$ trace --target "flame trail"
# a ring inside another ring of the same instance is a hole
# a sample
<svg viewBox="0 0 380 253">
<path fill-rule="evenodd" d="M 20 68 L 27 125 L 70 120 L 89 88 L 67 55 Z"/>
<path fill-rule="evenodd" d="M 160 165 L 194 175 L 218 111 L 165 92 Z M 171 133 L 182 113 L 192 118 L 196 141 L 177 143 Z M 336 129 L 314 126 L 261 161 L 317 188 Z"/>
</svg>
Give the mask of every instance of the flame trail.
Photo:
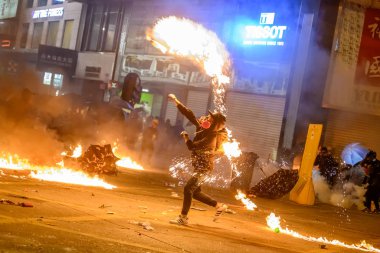
<svg viewBox="0 0 380 253">
<path fill-rule="evenodd" d="M 245 206 L 247 210 L 255 210 L 257 208 L 256 204 L 252 202 L 249 198 L 245 197 L 247 196 L 239 190 L 237 190 L 238 195 L 235 195 L 235 197 L 237 200 L 241 200 L 241 201 Z"/>
<path fill-rule="evenodd" d="M 158 20 L 152 29 L 148 30 L 146 36 L 147 40 L 151 41 L 152 45 L 162 51 L 162 52 L 189 58 L 195 63 L 199 65 L 212 79 L 214 98 L 214 103 L 217 110 L 226 115 L 226 110 L 224 102 L 225 89 L 225 85 L 230 83 L 230 78 L 228 77 L 230 70 L 230 61 L 229 54 L 224 45 L 214 32 L 208 30 L 203 26 L 188 19 L 169 16 Z"/>
<path fill-rule="evenodd" d="M 315 242 L 327 244 L 338 246 L 351 249 L 354 249 L 367 252 L 375 252 L 380 253 L 380 249 L 378 249 L 367 243 L 363 240 L 358 244 L 347 244 L 338 240 L 329 240 L 324 237 L 320 237 L 318 238 L 309 236 L 305 236 L 300 234 L 297 232 L 287 229 L 289 228 L 282 229 L 280 223 L 280 217 L 275 216 L 275 215 L 276 214 L 272 213 L 266 218 L 268 227 L 273 230 L 277 232 L 279 232 L 301 239 L 312 242 Z"/>
</svg>

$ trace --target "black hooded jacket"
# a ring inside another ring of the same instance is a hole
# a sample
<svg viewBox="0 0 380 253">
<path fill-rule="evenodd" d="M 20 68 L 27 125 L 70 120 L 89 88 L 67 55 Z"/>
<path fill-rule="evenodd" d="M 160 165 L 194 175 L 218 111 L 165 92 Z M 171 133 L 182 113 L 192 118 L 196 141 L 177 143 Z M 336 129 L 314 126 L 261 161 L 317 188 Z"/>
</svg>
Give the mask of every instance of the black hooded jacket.
<svg viewBox="0 0 380 253">
<path fill-rule="evenodd" d="M 189 150 L 192 151 L 192 164 L 194 168 L 195 172 L 204 172 L 209 171 L 213 169 L 214 158 L 216 154 L 222 146 L 223 142 L 227 140 L 227 132 L 225 128 L 221 129 L 218 129 L 218 122 L 213 122 L 210 128 L 206 129 L 202 128 L 200 123 L 195 116 L 193 112 L 182 104 L 178 104 L 177 107 L 182 114 L 196 127 L 196 134 L 193 140 L 188 140 L 186 144 Z"/>
</svg>

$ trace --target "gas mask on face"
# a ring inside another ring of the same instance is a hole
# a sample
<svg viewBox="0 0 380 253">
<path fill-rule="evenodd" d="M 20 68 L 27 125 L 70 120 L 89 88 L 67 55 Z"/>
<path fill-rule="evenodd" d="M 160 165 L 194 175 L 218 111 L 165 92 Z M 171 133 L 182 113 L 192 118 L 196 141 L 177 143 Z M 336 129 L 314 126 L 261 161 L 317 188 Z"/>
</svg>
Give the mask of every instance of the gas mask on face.
<svg viewBox="0 0 380 253">
<path fill-rule="evenodd" d="M 210 128 L 211 124 L 211 123 L 206 116 L 202 116 L 199 120 L 202 128 L 205 129 L 206 129 Z"/>
<path fill-rule="evenodd" d="M 206 121 L 203 121 L 201 125 L 202 127 L 202 128 L 206 129 L 210 128 L 211 124 L 208 120 L 204 120 Z"/>
</svg>

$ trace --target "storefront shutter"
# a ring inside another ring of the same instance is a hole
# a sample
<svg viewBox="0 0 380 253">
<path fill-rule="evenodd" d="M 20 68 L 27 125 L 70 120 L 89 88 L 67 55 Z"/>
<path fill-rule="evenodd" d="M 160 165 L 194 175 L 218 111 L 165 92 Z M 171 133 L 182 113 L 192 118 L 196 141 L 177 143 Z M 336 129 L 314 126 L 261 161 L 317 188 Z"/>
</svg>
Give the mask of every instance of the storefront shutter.
<svg viewBox="0 0 380 253">
<path fill-rule="evenodd" d="M 330 110 L 326 126 L 324 143 L 327 146 L 331 147 L 336 155 L 339 155 L 343 149 L 347 144 L 358 142 L 370 149 L 380 152 L 380 117 L 378 116 L 346 112 L 335 110 Z"/>
<path fill-rule="evenodd" d="M 196 117 L 199 117 L 206 114 L 207 112 L 208 107 L 209 93 L 208 91 L 194 90 L 189 90 L 188 93 L 186 106 L 191 109 Z M 189 133 L 191 137 L 193 137 L 195 132 L 195 128 L 192 124 L 188 124 L 189 121 L 186 118 L 183 123 L 184 129 Z"/>
<path fill-rule="evenodd" d="M 196 117 L 199 117 L 206 114 L 208 105 L 209 93 L 210 92 L 205 91 L 201 91 L 191 90 L 188 92 L 187 103 L 187 107 L 191 109 L 194 113 Z"/>
<path fill-rule="evenodd" d="M 175 125 L 177 119 L 177 115 L 178 111 L 176 105 L 175 107 L 174 103 L 168 102 L 167 104 L 165 116 L 165 120 L 169 119 L 172 125 Z"/>
<path fill-rule="evenodd" d="M 282 123 L 285 103 L 285 97 L 253 94 L 234 92 L 228 92 L 226 97 L 227 109 L 227 125 L 232 131 L 233 135 L 241 144 L 241 150 L 257 153 L 261 158 L 276 158 Z"/>
</svg>

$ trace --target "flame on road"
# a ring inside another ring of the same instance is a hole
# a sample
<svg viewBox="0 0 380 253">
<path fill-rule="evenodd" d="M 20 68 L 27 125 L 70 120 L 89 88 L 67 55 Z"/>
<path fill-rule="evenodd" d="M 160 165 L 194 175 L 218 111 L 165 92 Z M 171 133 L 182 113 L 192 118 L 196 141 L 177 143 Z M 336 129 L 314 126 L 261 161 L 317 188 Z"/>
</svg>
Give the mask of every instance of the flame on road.
<svg viewBox="0 0 380 253">
<path fill-rule="evenodd" d="M 14 170 L 31 170 L 29 177 L 42 180 L 73 184 L 88 186 L 102 187 L 106 189 L 112 189 L 117 187 L 103 181 L 103 180 L 96 176 L 93 177 L 83 172 L 79 171 L 72 170 L 68 168 L 64 168 L 64 164 L 63 161 L 56 164 L 60 167 L 54 167 L 38 166 L 30 164 L 27 159 L 21 159 L 16 155 L 7 155 L 0 158 L 0 168 Z"/>
<path fill-rule="evenodd" d="M 119 148 L 118 143 L 114 143 L 113 146 L 112 150 L 116 157 L 122 157 L 120 160 L 116 161 L 116 165 L 120 168 L 132 169 L 135 170 L 144 170 L 143 166 L 132 160 L 132 158 L 128 157 L 125 156 L 121 154 L 122 152 L 119 153 Z"/>
<path fill-rule="evenodd" d="M 119 167 L 121 167 L 129 169 L 140 170 L 144 170 L 144 168 L 142 166 L 135 162 L 129 157 L 123 157 L 123 158 L 117 161 L 116 164 Z"/>
<path fill-rule="evenodd" d="M 75 171 L 70 169 L 64 168 L 49 168 L 41 170 L 32 171 L 30 175 L 33 178 L 48 181 L 66 183 L 79 185 L 88 186 L 102 187 L 106 189 L 111 189 L 116 188 L 116 186 L 109 184 L 105 182 L 96 175 L 92 177 L 85 173 L 80 171 Z"/>
<path fill-rule="evenodd" d="M 241 201 L 245 206 L 247 210 L 255 210 L 257 207 L 255 203 L 253 203 L 250 199 L 246 197 L 246 195 L 239 190 L 237 190 L 237 195 L 235 195 L 235 197 L 236 199 Z"/>
<path fill-rule="evenodd" d="M 273 230 L 277 232 L 279 232 L 301 239 L 312 242 L 316 242 L 321 243 L 338 246 L 346 248 L 369 252 L 376 252 L 380 253 L 380 249 L 374 247 L 370 244 L 366 243 L 366 241 L 361 241 L 361 243 L 357 244 L 347 244 L 338 240 L 329 240 L 324 237 L 318 237 L 320 238 L 310 236 L 306 236 L 302 235 L 297 232 L 290 230 L 286 227 L 285 229 L 281 228 L 280 219 L 280 217 L 278 217 L 273 213 L 272 213 L 266 218 L 268 227 Z"/>
<path fill-rule="evenodd" d="M 3 157 L 0 157 L 0 168 L 8 169 L 13 170 L 24 170 L 29 168 L 30 166 L 27 160 L 19 158 L 18 155 L 4 154 L 3 153 Z"/>
</svg>

